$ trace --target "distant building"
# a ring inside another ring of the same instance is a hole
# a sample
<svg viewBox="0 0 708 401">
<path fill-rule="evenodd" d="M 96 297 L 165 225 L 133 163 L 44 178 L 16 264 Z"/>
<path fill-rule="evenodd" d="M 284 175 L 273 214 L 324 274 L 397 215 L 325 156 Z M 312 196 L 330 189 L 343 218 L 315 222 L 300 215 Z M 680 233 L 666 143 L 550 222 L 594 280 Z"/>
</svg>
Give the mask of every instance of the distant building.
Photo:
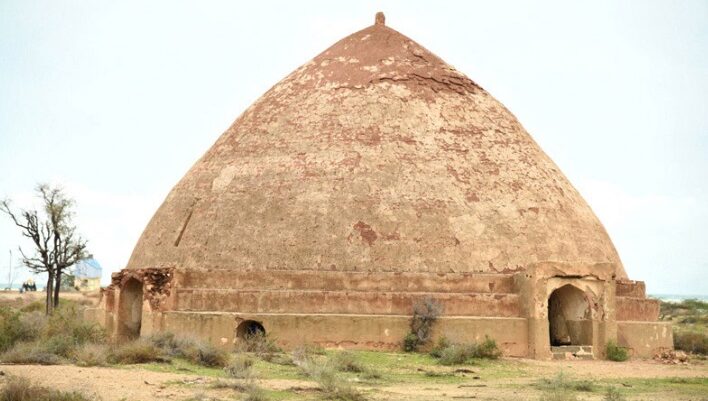
<svg viewBox="0 0 708 401">
<path fill-rule="evenodd" d="M 90 255 L 87 259 L 82 260 L 75 265 L 74 270 L 74 287 L 80 291 L 94 291 L 100 289 L 100 281 L 102 273 L 102 268 L 98 261 L 96 260 Z"/>
</svg>

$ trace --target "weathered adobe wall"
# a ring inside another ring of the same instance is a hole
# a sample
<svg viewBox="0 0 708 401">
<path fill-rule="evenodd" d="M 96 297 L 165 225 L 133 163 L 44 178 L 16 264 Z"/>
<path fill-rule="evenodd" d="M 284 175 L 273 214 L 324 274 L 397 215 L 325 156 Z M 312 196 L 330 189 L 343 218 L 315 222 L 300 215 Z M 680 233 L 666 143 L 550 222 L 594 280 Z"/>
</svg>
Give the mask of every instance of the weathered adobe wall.
<svg viewBox="0 0 708 401">
<path fill-rule="evenodd" d="M 673 333 L 671 323 L 667 322 L 638 322 L 622 321 L 617 323 L 617 340 L 619 345 L 630 349 L 632 357 L 645 358 L 651 358 L 659 351 L 669 349 L 673 349 Z"/>
<path fill-rule="evenodd" d="M 479 274 L 457 273 L 367 272 L 318 271 L 258 270 L 202 269 L 190 269 L 176 271 L 182 288 L 233 289 L 285 290 L 289 289 L 312 290 L 407 292 L 457 292 L 486 293 L 514 293 L 513 275 L 509 274 Z"/>
<path fill-rule="evenodd" d="M 660 309 L 660 301 L 646 298 L 646 290 L 645 283 L 641 281 L 635 281 L 621 280 L 616 282 L 617 308 L 616 320 L 621 321 L 641 321 L 654 322 L 658 320 Z"/>
<path fill-rule="evenodd" d="M 644 281 L 618 280 L 617 279 L 616 286 L 616 295 L 620 297 L 625 297 L 646 298 L 646 289 Z"/>
<path fill-rule="evenodd" d="M 617 297 L 617 314 L 616 319 L 619 321 L 639 321 L 656 322 L 658 319 L 660 311 L 660 302 L 655 299 L 624 297 Z"/>
<path fill-rule="evenodd" d="M 177 310 L 192 311 L 221 311 L 255 313 L 293 313 L 388 314 L 406 315 L 412 313 L 413 306 L 416 301 L 429 296 L 444 305 L 444 314 L 448 316 L 482 316 L 515 317 L 520 316 L 519 296 L 515 294 L 465 293 L 395 293 L 388 292 L 271 290 L 267 291 L 251 290 L 213 290 L 199 289 L 183 290 L 179 289 L 177 295 Z"/>
<path fill-rule="evenodd" d="M 401 341 L 409 331 L 410 316 L 334 315 L 205 313 L 189 312 L 166 312 L 164 316 L 164 329 L 178 334 L 197 335 L 210 341 L 214 344 L 229 347 L 236 341 L 235 332 L 239 322 L 246 320 L 255 320 L 262 323 L 267 332 L 284 348 L 289 349 L 305 343 L 313 343 L 328 347 L 336 347 L 362 349 L 397 350 L 401 348 Z M 479 341 L 488 335 L 496 340 L 506 355 L 522 357 L 527 355 L 526 319 L 517 318 L 464 318 L 442 317 L 434 325 L 433 342 L 443 335 L 453 341 L 466 342 Z M 151 328 L 145 327 L 142 335 L 149 335 Z"/>
</svg>

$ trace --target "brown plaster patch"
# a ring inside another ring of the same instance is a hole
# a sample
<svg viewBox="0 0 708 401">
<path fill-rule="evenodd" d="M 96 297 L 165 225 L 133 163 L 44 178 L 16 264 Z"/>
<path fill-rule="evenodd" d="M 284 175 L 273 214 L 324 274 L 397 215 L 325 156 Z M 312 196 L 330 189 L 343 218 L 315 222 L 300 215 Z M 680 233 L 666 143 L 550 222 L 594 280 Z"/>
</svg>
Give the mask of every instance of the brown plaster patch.
<svg viewBox="0 0 708 401">
<path fill-rule="evenodd" d="M 370 246 L 377 240 L 378 236 L 376 232 L 367 224 L 361 221 L 359 221 L 353 226 L 359 233 L 362 239 Z"/>
</svg>

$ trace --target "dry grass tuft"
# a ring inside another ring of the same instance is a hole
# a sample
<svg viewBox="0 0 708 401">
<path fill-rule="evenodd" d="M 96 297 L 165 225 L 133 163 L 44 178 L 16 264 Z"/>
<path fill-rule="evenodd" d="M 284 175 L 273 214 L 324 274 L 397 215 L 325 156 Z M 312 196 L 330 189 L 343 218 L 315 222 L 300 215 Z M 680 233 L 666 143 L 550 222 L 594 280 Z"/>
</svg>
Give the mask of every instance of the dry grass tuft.
<svg viewBox="0 0 708 401">
<path fill-rule="evenodd" d="M 40 386 L 29 383 L 26 379 L 14 378 L 9 379 L 0 392 L 0 401 L 92 401 L 93 399 L 76 392 L 65 392 L 53 390 Z"/>
</svg>

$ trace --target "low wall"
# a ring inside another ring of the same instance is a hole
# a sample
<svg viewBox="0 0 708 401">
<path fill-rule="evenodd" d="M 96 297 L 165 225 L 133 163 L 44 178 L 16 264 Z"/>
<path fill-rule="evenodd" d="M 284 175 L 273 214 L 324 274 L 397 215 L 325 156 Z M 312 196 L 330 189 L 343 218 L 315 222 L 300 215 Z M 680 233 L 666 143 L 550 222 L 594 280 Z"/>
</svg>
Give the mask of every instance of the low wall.
<svg viewBox="0 0 708 401">
<path fill-rule="evenodd" d="M 663 349 L 673 349 L 673 335 L 671 323 L 667 322 L 659 322 L 617 321 L 618 345 L 631 349 L 631 357 L 650 358 L 657 352 Z"/>
<path fill-rule="evenodd" d="M 311 314 L 253 314 L 213 312 L 165 312 L 162 321 L 164 330 L 180 334 L 200 337 L 214 344 L 229 347 L 238 340 L 235 336 L 236 327 L 242 320 L 256 320 L 263 325 L 267 333 L 283 347 L 289 349 L 305 343 L 313 343 L 328 347 L 363 349 L 396 350 L 401 348 L 402 339 L 409 331 L 410 316 Z M 456 342 L 482 341 L 486 335 L 496 340 L 505 355 L 521 357 L 527 356 L 528 346 L 526 319 L 518 318 L 448 317 L 440 317 L 434 327 L 433 334 L 434 340 L 442 335 Z M 149 335 L 149 330 L 143 330 L 142 335 Z"/>
</svg>

